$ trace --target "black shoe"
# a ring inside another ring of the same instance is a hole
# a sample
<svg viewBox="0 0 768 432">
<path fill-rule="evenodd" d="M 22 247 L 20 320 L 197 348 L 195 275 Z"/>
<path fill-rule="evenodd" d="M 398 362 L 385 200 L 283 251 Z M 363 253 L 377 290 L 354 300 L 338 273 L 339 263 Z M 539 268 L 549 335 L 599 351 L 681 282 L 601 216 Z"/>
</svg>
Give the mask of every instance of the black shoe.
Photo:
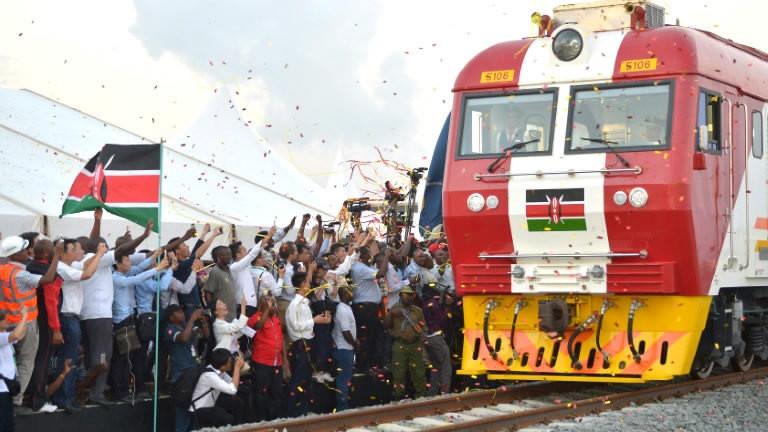
<svg viewBox="0 0 768 432">
<path fill-rule="evenodd" d="M 105 399 L 89 399 L 87 403 L 92 404 L 108 409 L 110 408 L 115 404 Z"/>
<path fill-rule="evenodd" d="M 148 400 L 153 398 L 153 397 L 150 393 L 146 391 L 142 391 L 142 392 L 137 393 L 135 397 L 137 401 L 144 400 Z"/>
<path fill-rule="evenodd" d="M 81 412 L 83 408 L 78 407 L 73 404 L 69 404 L 63 407 L 64 412 L 69 415 L 73 415 Z"/>
</svg>

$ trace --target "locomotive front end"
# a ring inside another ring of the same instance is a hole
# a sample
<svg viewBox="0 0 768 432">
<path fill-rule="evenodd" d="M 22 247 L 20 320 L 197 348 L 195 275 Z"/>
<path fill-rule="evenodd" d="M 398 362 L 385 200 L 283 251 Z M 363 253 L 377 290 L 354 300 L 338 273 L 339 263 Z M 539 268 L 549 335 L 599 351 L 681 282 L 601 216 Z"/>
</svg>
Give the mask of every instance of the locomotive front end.
<svg viewBox="0 0 768 432">
<path fill-rule="evenodd" d="M 598 8 L 591 12 L 569 6 L 558 11 L 542 30 L 542 37 L 497 45 L 476 56 L 464 69 L 456 82 L 444 195 L 444 215 L 458 289 L 462 292 L 465 323 L 462 374 L 487 374 L 492 379 L 633 382 L 668 379 L 691 372 L 712 301 L 704 287 L 691 219 L 689 150 L 680 150 L 672 143 L 689 141 L 695 110 L 687 108 L 688 92 L 656 55 L 637 56 L 627 47 L 633 44 L 626 30 L 634 16 L 622 2 L 620 9 Z M 604 28 L 614 21 L 618 29 Z M 637 2 L 649 10 L 653 5 Z"/>
</svg>

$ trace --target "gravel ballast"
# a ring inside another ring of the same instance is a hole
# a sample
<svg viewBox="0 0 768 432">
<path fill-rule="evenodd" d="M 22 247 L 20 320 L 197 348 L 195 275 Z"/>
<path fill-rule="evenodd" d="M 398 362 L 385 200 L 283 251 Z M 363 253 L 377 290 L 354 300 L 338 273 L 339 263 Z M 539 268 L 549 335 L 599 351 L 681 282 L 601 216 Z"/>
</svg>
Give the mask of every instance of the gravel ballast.
<svg viewBox="0 0 768 432">
<path fill-rule="evenodd" d="M 651 403 L 627 407 L 621 410 L 605 412 L 597 415 L 587 416 L 521 429 L 527 432 L 552 432 L 615 431 L 620 432 L 643 431 L 666 431 L 719 432 L 725 431 L 754 432 L 768 431 L 768 387 L 765 380 L 758 380 L 747 383 L 735 385 L 712 391 L 690 394 L 656 403 Z"/>
</svg>

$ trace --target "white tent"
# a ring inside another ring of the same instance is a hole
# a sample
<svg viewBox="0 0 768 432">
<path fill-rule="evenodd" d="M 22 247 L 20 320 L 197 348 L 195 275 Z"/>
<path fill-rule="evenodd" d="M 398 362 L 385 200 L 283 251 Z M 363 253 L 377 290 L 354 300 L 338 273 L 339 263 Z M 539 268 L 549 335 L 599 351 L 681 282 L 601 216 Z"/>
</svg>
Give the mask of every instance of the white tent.
<svg viewBox="0 0 768 432">
<path fill-rule="evenodd" d="M 232 126 L 240 122 L 233 110 L 223 110 L 214 116 L 202 115 L 184 135 L 194 142 L 177 139 L 166 145 L 163 158 L 162 230 L 165 239 L 181 234 L 192 223 L 210 222 L 214 224 L 237 226 L 238 237 L 248 242 L 256 231 L 277 221 L 279 225 L 285 225 L 292 216 L 308 212 L 330 216 L 331 203 L 321 201 L 326 197 L 308 188 L 314 183 L 283 166 L 269 177 L 265 171 L 249 169 L 248 162 L 263 159 L 261 154 L 253 154 L 257 139 Z M 0 193 L 0 230 L 5 236 L 31 230 L 57 235 L 73 236 L 88 234 L 91 224 L 91 215 L 87 213 L 57 219 L 62 203 L 76 174 L 104 143 L 132 144 L 147 143 L 147 139 L 28 90 L 0 89 L 0 161 L 3 177 Z M 105 216 L 102 233 L 110 241 L 123 233 L 128 225 L 136 235 L 141 228 L 123 220 Z M 206 154 L 206 149 L 216 149 L 222 156 L 216 161 L 213 150 Z M 303 201 L 302 197 L 312 197 L 313 203 Z"/>
</svg>

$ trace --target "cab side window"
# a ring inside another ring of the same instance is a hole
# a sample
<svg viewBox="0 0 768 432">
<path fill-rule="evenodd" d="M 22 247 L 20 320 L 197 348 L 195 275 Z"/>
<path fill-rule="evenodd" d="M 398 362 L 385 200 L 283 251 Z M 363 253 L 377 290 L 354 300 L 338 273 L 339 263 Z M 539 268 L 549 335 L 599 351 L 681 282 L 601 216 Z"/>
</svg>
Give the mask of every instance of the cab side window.
<svg viewBox="0 0 768 432">
<path fill-rule="evenodd" d="M 721 110 L 722 100 L 721 96 L 705 91 L 701 91 L 699 95 L 696 135 L 696 148 L 700 151 L 715 153 L 720 153 L 722 148 L 721 129 Z"/>
<path fill-rule="evenodd" d="M 763 157 L 764 148 L 763 137 L 763 125 L 762 116 L 761 112 L 753 111 L 752 114 L 752 153 L 755 158 L 760 159 Z"/>
</svg>

